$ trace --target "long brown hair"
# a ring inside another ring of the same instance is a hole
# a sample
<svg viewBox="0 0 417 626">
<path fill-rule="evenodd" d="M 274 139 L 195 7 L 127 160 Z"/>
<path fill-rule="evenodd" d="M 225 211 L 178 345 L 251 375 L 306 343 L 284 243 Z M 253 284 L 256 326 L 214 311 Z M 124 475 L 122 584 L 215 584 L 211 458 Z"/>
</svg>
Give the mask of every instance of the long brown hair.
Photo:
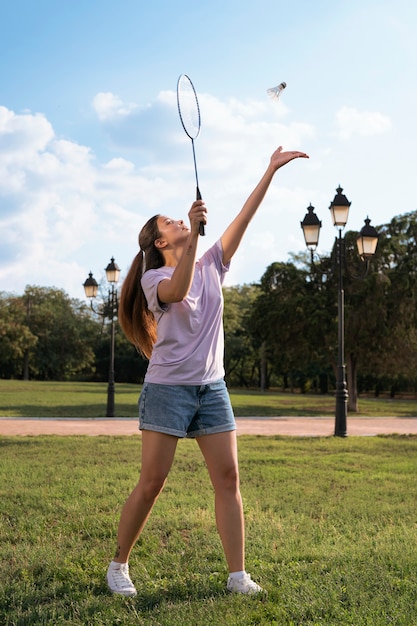
<svg viewBox="0 0 417 626">
<path fill-rule="evenodd" d="M 156 322 L 152 313 L 148 308 L 146 298 L 141 285 L 141 279 L 144 271 L 158 268 L 164 265 L 164 257 L 158 248 L 154 245 L 156 240 L 161 236 L 156 223 L 160 215 L 155 215 L 146 222 L 139 234 L 139 250 L 130 267 L 121 289 L 118 317 L 121 326 L 127 338 L 139 351 L 145 358 L 149 359 L 152 353 L 153 346 L 156 340 Z"/>
</svg>

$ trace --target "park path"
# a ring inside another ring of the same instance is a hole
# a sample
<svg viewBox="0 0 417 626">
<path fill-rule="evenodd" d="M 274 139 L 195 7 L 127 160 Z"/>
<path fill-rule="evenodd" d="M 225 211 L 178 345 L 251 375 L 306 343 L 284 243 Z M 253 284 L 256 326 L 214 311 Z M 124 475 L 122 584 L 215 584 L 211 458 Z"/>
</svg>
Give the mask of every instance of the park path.
<svg viewBox="0 0 417 626">
<path fill-rule="evenodd" d="M 0 436 L 72 435 L 132 435 L 139 434 L 137 418 L 124 418 L 113 419 L 103 418 L 82 418 L 76 419 L 56 418 L 0 418 Z M 236 418 L 238 435 L 255 435 L 314 436 L 330 436 L 334 434 L 334 418 L 324 417 L 279 417 L 275 418 Z M 348 418 L 347 425 L 348 436 L 369 436 L 389 434 L 417 435 L 417 417 L 403 418 L 390 417 L 378 418 Z"/>
</svg>

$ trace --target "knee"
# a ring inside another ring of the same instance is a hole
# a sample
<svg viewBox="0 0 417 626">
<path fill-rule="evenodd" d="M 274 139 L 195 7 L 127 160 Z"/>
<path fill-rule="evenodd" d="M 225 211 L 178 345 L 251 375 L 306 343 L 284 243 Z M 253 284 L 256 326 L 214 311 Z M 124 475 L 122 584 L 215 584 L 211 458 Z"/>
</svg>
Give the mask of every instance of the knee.
<svg viewBox="0 0 417 626">
<path fill-rule="evenodd" d="M 219 488 L 231 494 L 239 492 L 239 475 L 237 467 L 232 466 L 221 473 L 219 484 Z"/>
<path fill-rule="evenodd" d="M 139 483 L 140 488 L 144 499 L 149 502 L 153 502 L 157 499 L 163 488 L 165 484 L 165 478 L 155 476 L 151 478 L 142 480 Z"/>
</svg>

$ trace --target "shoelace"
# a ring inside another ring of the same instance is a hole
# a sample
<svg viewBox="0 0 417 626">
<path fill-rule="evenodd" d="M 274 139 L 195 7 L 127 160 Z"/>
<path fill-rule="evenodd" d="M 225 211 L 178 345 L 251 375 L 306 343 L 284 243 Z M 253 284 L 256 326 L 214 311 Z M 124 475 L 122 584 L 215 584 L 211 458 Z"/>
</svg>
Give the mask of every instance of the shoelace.
<svg viewBox="0 0 417 626">
<path fill-rule="evenodd" d="M 250 589 L 254 589 L 257 590 L 259 586 L 252 580 L 249 574 L 247 574 L 238 582 L 241 582 L 247 585 Z"/>
<path fill-rule="evenodd" d="M 113 580 L 118 588 L 126 588 L 133 587 L 133 584 L 130 578 L 126 567 L 124 569 L 122 565 L 119 569 L 113 569 L 111 573 Z"/>
<path fill-rule="evenodd" d="M 259 585 L 252 580 L 250 574 L 246 573 L 245 573 L 243 577 L 237 580 L 236 581 L 236 585 L 241 587 L 245 587 L 249 590 L 257 592 L 260 590 Z"/>
</svg>

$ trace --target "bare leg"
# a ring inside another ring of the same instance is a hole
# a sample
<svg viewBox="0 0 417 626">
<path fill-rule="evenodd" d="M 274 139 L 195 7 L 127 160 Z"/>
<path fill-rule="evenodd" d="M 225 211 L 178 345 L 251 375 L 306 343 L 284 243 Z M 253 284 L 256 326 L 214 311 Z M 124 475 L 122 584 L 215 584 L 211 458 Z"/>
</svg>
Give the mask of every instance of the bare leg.
<svg viewBox="0 0 417 626">
<path fill-rule="evenodd" d="M 245 570 L 244 555 L 244 526 L 243 509 L 239 485 L 239 480 L 236 431 L 231 431 L 223 433 L 208 435 L 197 438 L 198 443 L 205 459 L 215 492 L 215 500 L 216 522 L 230 572 L 241 571 Z"/>
<path fill-rule="evenodd" d="M 167 476 L 172 465 L 178 439 L 172 436 L 148 430 L 142 430 L 142 463 L 139 481 L 125 503 L 121 513 L 118 531 L 117 551 L 114 558 L 115 562 L 124 563 L 128 562 L 131 550 L 141 533 L 151 512 L 153 506 L 163 488 Z"/>
</svg>

